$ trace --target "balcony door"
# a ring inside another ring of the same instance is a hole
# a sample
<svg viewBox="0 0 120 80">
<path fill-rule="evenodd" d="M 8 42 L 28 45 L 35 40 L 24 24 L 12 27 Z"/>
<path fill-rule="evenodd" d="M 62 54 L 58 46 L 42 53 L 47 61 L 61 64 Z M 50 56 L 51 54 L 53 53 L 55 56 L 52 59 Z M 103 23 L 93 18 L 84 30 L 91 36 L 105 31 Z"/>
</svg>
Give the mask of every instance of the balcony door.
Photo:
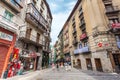
<svg viewBox="0 0 120 80">
<path fill-rule="evenodd" d="M 38 32 L 37 35 L 36 42 L 39 43 L 40 38 L 40 34 Z"/>
<path fill-rule="evenodd" d="M 26 34 L 26 36 L 29 40 L 31 35 L 32 29 L 27 29 Z"/>
</svg>

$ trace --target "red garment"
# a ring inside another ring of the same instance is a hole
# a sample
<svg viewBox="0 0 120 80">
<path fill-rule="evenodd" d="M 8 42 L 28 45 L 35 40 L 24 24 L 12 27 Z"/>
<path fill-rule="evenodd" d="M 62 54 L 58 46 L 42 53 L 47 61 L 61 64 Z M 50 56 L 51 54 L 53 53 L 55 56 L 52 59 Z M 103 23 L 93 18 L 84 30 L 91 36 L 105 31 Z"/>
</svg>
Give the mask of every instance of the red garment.
<svg viewBox="0 0 120 80">
<path fill-rule="evenodd" d="M 17 65 L 17 69 L 20 69 L 21 66 L 19 62 Z"/>
<path fill-rule="evenodd" d="M 8 77 L 12 77 L 13 75 L 12 67 L 11 67 L 8 72 Z"/>
<path fill-rule="evenodd" d="M 14 56 L 14 59 L 18 59 L 18 58 L 19 54 L 18 56 L 19 52 L 19 49 L 15 48 L 14 48 L 13 52 Z"/>
</svg>

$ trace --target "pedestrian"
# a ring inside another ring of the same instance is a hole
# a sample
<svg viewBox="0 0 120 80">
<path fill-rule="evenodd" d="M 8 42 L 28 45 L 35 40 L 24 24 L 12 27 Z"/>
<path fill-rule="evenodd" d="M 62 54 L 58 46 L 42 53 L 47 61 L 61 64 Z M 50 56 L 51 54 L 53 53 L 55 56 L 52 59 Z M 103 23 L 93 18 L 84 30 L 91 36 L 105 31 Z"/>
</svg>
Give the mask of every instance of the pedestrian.
<svg viewBox="0 0 120 80">
<path fill-rule="evenodd" d="M 59 71 L 59 66 L 57 62 L 57 71 Z"/>
<path fill-rule="evenodd" d="M 67 72 L 68 68 L 68 65 L 66 61 L 65 65 L 65 69 Z"/>
<path fill-rule="evenodd" d="M 53 62 L 52 65 L 52 70 L 55 70 L 55 66 Z"/>
</svg>

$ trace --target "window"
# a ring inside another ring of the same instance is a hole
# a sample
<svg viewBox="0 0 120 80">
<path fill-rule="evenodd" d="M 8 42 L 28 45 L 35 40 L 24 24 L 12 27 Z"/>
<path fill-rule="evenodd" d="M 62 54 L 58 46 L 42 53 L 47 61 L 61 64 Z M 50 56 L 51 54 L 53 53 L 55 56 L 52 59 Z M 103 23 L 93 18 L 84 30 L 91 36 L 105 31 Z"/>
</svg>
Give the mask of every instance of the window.
<svg viewBox="0 0 120 80">
<path fill-rule="evenodd" d="M 82 48 L 82 44 L 80 43 L 79 45 L 79 49 L 81 49 Z"/>
<path fill-rule="evenodd" d="M 41 2 L 41 6 L 44 10 L 44 4 L 45 3 Z"/>
<path fill-rule="evenodd" d="M 17 7 L 19 7 L 19 5 L 18 4 L 22 1 L 20 0 L 10 0 L 11 3 Z"/>
<path fill-rule="evenodd" d="M 113 11 L 114 10 L 112 5 L 108 5 L 110 6 L 105 6 L 107 11 L 110 12 L 108 11 Z"/>
<path fill-rule="evenodd" d="M 119 23 L 119 19 L 117 18 L 113 18 L 115 19 L 109 19 L 109 22 L 112 23 Z"/>
<path fill-rule="evenodd" d="M 118 42 L 120 42 L 120 36 L 116 36 L 117 43 Z"/>
<path fill-rule="evenodd" d="M 16 4 L 15 0 L 10 0 L 12 4 L 16 5 Z"/>
<path fill-rule="evenodd" d="M 12 15 L 9 11 L 6 10 L 4 14 L 4 16 L 7 20 L 11 21 L 13 17 L 13 13 Z"/>
<path fill-rule="evenodd" d="M 20 3 L 22 1 L 20 0 L 16 0 L 17 3 Z"/>
<path fill-rule="evenodd" d="M 36 1 L 34 0 L 32 0 L 33 5 L 36 5 Z"/>
<path fill-rule="evenodd" d="M 84 47 L 88 46 L 88 42 L 85 41 L 84 43 Z"/>
</svg>

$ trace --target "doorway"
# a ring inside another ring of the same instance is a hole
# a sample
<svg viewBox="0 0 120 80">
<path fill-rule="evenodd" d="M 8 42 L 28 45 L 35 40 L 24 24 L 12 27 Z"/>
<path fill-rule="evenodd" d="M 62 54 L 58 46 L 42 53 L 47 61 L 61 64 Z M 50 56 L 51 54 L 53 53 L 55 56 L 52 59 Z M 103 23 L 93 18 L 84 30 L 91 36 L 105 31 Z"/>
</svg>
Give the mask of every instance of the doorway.
<svg viewBox="0 0 120 80">
<path fill-rule="evenodd" d="M 116 72 L 120 72 L 120 54 L 113 54 L 114 64 L 115 62 L 115 68 Z"/>
<path fill-rule="evenodd" d="M 95 58 L 95 60 L 96 70 L 102 72 L 103 71 L 101 62 L 100 58 Z"/>
<path fill-rule="evenodd" d="M 78 68 L 82 69 L 81 68 L 81 60 L 79 59 L 77 59 L 77 64 Z"/>
<path fill-rule="evenodd" d="M 29 40 L 31 35 L 32 29 L 31 28 L 29 30 L 28 28 L 26 32 L 26 36 Z"/>
<path fill-rule="evenodd" d="M 88 70 L 92 70 L 92 63 L 90 58 L 87 58 L 86 61 L 86 65 Z"/>
<path fill-rule="evenodd" d="M 36 42 L 39 43 L 40 38 L 40 34 L 38 32 L 37 35 Z"/>
</svg>

